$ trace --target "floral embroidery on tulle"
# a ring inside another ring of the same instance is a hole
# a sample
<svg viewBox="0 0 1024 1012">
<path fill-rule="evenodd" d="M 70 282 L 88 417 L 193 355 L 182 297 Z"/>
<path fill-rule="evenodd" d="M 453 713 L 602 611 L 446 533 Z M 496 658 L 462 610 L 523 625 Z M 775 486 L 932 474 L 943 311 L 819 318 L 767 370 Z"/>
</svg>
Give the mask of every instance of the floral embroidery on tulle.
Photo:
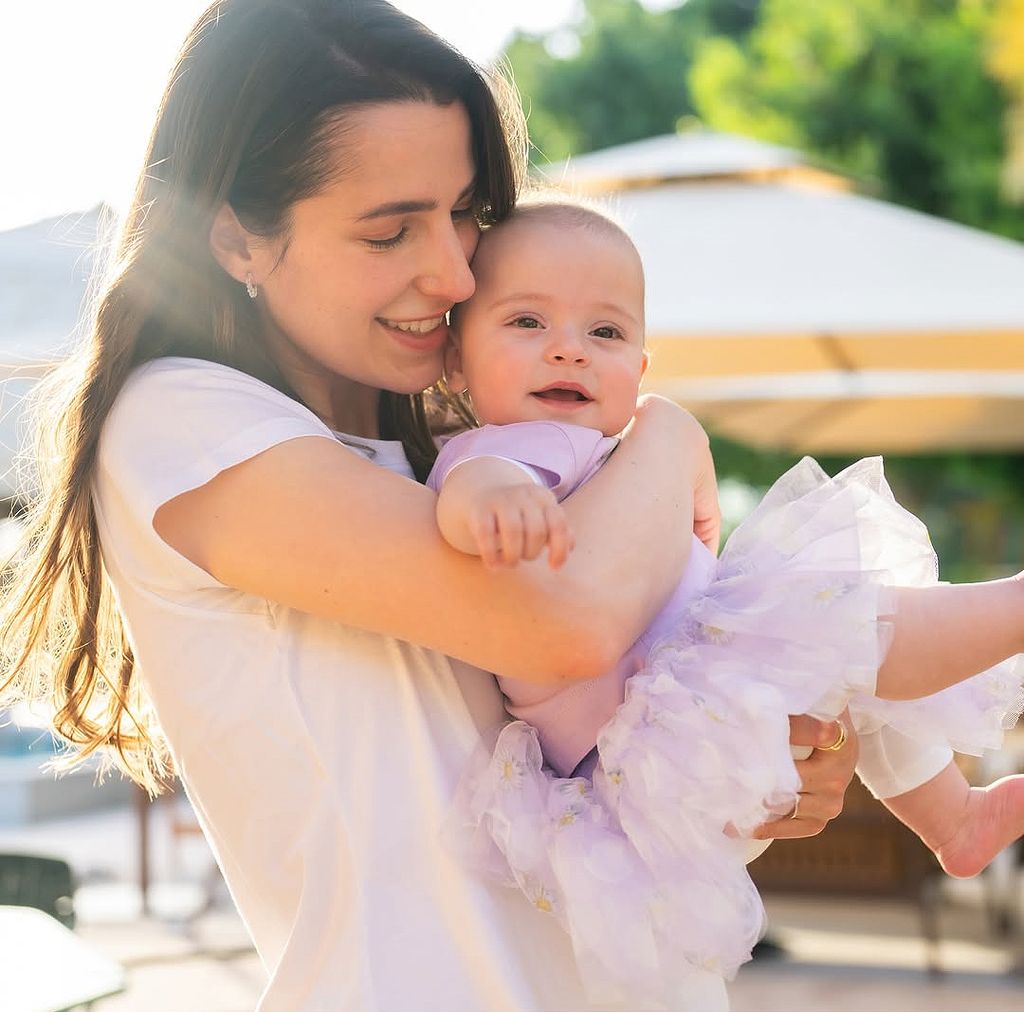
<svg viewBox="0 0 1024 1012">
<path fill-rule="evenodd" d="M 816 604 L 823 606 L 827 606 L 833 602 L 847 595 L 852 589 L 850 584 L 840 582 L 827 584 L 820 587 L 813 593 L 812 597 Z"/>
<path fill-rule="evenodd" d="M 563 809 L 557 820 L 557 827 L 562 828 L 575 824 L 583 813 L 583 809 L 579 806 L 571 805 Z"/>
<path fill-rule="evenodd" d="M 559 779 L 544 765 L 536 732 L 520 721 L 506 725 L 490 754 L 472 772 L 459 815 L 459 827 L 474 826 L 474 859 L 499 881 L 517 886 L 533 907 L 557 918 L 569 933 L 595 1002 L 624 990 L 633 1007 L 650 1007 L 684 992 L 696 968 L 732 978 L 763 929 L 763 908 L 744 866 L 742 841 L 721 836 L 726 824 L 745 835 L 765 819 L 789 811 L 801 783 L 789 751 L 787 713 L 804 712 L 817 699 L 828 713 L 854 694 L 850 713 L 865 733 L 886 725 L 926 743 L 948 740 L 972 747 L 998 747 L 1000 728 L 1024 707 L 1024 659 L 1008 662 L 950 690 L 918 701 L 889 703 L 867 695 L 890 636 L 888 586 L 929 584 L 937 578 L 918 523 L 910 524 L 888 497 L 880 471 L 863 493 L 845 494 L 842 482 L 861 480 L 863 470 L 830 483 L 807 461 L 727 545 L 716 580 L 692 601 L 626 686 L 625 701 L 597 736 L 598 758 L 592 786 L 585 778 Z M 794 509 L 779 500 L 789 494 L 810 497 Z M 795 557 L 780 556 L 780 544 Z"/>
<path fill-rule="evenodd" d="M 556 905 L 556 898 L 553 892 L 551 891 L 542 883 L 533 881 L 526 884 L 526 891 L 531 903 L 540 911 L 551 914 L 555 913 Z"/>
<path fill-rule="evenodd" d="M 702 639 L 706 642 L 718 645 L 727 644 L 734 638 L 732 633 L 717 626 L 705 623 L 701 623 L 699 627 Z"/>
<path fill-rule="evenodd" d="M 707 698 L 698 693 L 692 693 L 692 699 L 696 708 L 702 712 L 707 717 L 715 723 L 725 723 L 725 718 L 721 713 L 708 703 Z"/>
<path fill-rule="evenodd" d="M 587 779 L 580 777 L 565 779 L 558 779 L 555 783 L 554 790 L 561 796 L 565 798 L 568 804 L 572 804 L 574 798 L 588 798 L 592 793 L 592 785 Z"/>
<path fill-rule="evenodd" d="M 517 758 L 508 750 L 502 750 L 493 756 L 493 765 L 497 773 L 499 782 L 504 789 L 517 789 L 522 786 L 526 771 L 526 764 L 521 760 Z"/>
</svg>

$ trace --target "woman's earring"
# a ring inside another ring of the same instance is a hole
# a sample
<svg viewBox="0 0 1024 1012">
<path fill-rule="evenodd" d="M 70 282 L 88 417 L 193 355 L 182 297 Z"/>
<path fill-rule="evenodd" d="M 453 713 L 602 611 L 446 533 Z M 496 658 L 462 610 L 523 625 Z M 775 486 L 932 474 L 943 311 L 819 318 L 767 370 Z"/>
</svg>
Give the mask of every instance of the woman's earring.
<svg viewBox="0 0 1024 1012">
<path fill-rule="evenodd" d="M 251 273 L 247 273 L 245 279 L 245 286 L 248 297 L 252 300 L 256 300 L 258 293 L 258 288 Z"/>
</svg>

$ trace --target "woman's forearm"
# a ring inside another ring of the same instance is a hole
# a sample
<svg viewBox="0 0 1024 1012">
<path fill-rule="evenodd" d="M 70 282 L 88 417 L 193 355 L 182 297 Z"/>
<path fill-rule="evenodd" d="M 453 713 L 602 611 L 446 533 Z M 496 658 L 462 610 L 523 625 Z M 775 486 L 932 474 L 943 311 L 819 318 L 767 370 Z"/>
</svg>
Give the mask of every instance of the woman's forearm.
<svg viewBox="0 0 1024 1012">
<path fill-rule="evenodd" d="M 701 441 L 699 428 L 679 409 L 662 401 L 645 405 L 634 428 L 601 472 L 567 504 L 577 528 L 577 549 L 557 572 L 541 559 L 497 572 L 448 545 L 437 530 L 433 492 L 363 461 L 328 439 L 304 438 L 281 444 L 218 475 L 212 481 L 161 506 L 153 525 L 166 543 L 226 585 L 349 625 L 439 650 L 482 668 L 535 681 L 556 683 L 594 677 L 616 662 L 654 614 L 684 565 L 692 512 L 691 474 Z"/>
<path fill-rule="evenodd" d="M 575 536 L 576 548 L 565 568 L 569 577 L 586 590 L 595 621 L 602 623 L 618 641 L 617 654 L 624 653 L 651 621 L 680 578 L 687 561 L 691 543 L 695 481 L 708 453 L 707 437 L 692 417 L 675 405 L 660 398 L 646 398 L 639 409 L 635 422 L 603 468 L 564 503 Z"/>
</svg>

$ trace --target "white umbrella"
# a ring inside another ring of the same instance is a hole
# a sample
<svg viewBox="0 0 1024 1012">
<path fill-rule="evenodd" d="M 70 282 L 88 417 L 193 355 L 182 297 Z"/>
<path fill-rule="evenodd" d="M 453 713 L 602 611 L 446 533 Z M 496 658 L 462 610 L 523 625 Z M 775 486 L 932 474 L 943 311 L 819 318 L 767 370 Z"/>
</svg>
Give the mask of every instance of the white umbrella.
<svg viewBox="0 0 1024 1012">
<path fill-rule="evenodd" d="M 0 233 L 0 498 L 10 498 L 18 490 L 13 461 L 24 442 L 24 402 L 37 380 L 67 353 L 75 338 L 93 271 L 109 214 L 105 208 L 94 208 Z"/>
<path fill-rule="evenodd" d="M 695 181 L 726 178 L 763 181 L 784 179 L 834 189 L 849 189 L 850 185 L 844 177 L 810 166 L 805 156 L 796 151 L 743 137 L 698 129 L 684 134 L 661 135 L 577 156 L 569 160 L 543 166 L 536 175 L 554 186 L 569 186 L 578 191 L 602 194 L 617 190 L 644 187 L 681 179 Z"/>
</svg>

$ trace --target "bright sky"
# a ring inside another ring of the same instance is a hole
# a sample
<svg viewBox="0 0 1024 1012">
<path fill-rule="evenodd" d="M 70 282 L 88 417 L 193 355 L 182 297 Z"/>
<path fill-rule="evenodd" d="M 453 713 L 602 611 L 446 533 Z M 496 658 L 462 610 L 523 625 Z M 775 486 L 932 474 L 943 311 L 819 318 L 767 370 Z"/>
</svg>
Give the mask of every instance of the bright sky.
<svg viewBox="0 0 1024 1012">
<path fill-rule="evenodd" d="M 101 200 L 123 205 L 139 166 L 154 111 L 179 44 L 209 0 L 50 0 L 44 3 L 12 2 L 0 10 L 0 231 L 66 211 L 88 208 Z M 578 10 L 577 0 L 397 0 L 397 5 L 430 26 L 476 60 L 485 63 L 494 57 L 516 27 L 543 32 L 566 22 Z M 650 6 L 669 6 L 669 0 L 650 0 Z"/>
<path fill-rule="evenodd" d="M 0 176 L 0 230 L 71 210 L 88 208 L 103 198 L 117 205 L 125 200 L 139 166 L 156 106 L 180 43 L 209 0 L 51 0 L 47 3 L 10 3 L 0 15 L 0 142 L 4 155 Z M 517 25 L 536 31 L 552 28 L 572 17 L 577 0 L 399 0 L 397 5 L 430 26 L 479 62 L 491 60 Z"/>
</svg>

